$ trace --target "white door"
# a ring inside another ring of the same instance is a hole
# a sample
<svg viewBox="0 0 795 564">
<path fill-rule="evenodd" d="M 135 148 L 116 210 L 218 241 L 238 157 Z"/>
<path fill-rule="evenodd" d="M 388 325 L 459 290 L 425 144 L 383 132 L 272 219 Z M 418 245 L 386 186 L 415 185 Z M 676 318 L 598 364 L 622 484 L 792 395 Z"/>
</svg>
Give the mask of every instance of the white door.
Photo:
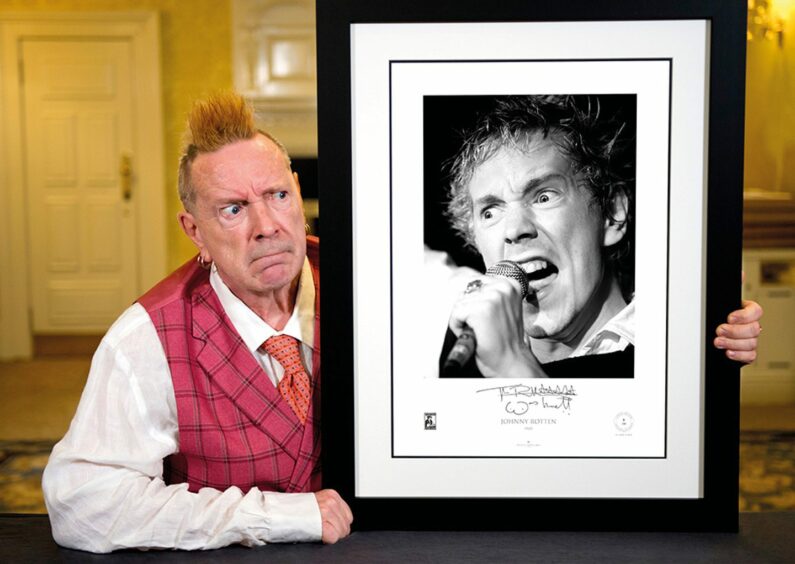
<svg viewBox="0 0 795 564">
<path fill-rule="evenodd" d="M 24 138 L 27 202 L 28 244 L 34 333 L 103 333 L 114 320 L 138 295 L 138 262 L 135 207 L 133 116 L 131 43 L 127 40 L 66 38 L 24 39 L 22 47 L 22 90 L 24 94 Z"/>
</svg>

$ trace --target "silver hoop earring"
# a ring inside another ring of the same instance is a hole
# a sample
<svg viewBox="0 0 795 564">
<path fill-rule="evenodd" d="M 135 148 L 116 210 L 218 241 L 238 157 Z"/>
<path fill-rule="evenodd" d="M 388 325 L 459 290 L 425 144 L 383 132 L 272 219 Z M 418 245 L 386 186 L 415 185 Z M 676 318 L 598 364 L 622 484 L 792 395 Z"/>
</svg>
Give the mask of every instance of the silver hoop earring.
<svg viewBox="0 0 795 564">
<path fill-rule="evenodd" d="M 211 265 L 206 262 L 203 258 L 201 254 L 200 253 L 197 257 L 197 261 L 202 269 L 207 270 L 209 270 Z"/>
</svg>

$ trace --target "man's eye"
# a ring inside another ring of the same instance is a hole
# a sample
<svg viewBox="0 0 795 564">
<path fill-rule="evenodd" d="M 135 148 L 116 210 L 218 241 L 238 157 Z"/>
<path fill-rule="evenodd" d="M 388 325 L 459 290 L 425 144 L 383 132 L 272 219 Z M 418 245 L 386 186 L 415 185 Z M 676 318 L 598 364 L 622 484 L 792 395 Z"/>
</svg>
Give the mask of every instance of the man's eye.
<svg viewBox="0 0 795 564">
<path fill-rule="evenodd" d="M 232 218 L 241 214 L 243 210 L 242 206 L 238 204 L 232 204 L 221 208 L 221 215 L 227 218 Z"/>
<path fill-rule="evenodd" d="M 279 191 L 274 194 L 275 199 L 279 200 L 283 200 L 287 199 L 288 195 L 288 191 Z"/>
<path fill-rule="evenodd" d="M 559 195 L 557 192 L 550 190 L 543 190 L 538 193 L 535 198 L 535 203 L 542 204 L 550 204 L 555 202 L 559 199 Z"/>
<path fill-rule="evenodd" d="M 500 208 L 495 206 L 488 206 L 479 211 L 478 215 L 480 221 L 484 223 L 484 225 L 490 225 L 499 220 L 500 212 Z"/>
</svg>

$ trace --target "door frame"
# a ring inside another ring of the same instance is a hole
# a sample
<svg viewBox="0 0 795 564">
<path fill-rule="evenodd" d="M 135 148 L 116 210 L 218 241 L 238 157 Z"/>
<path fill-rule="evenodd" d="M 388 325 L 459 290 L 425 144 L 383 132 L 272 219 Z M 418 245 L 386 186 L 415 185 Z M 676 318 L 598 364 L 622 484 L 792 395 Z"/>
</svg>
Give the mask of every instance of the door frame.
<svg viewBox="0 0 795 564">
<path fill-rule="evenodd" d="M 139 209 L 136 228 L 138 244 L 138 287 L 140 292 L 159 281 L 166 273 L 166 201 L 160 57 L 160 21 L 157 12 L 99 12 L 95 13 L 18 13 L 0 14 L 0 139 L 0 360 L 32 357 L 32 328 L 29 272 L 23 114 L 23 90 L 20 82 L 22 41 L 27 38 L 52 38 L 79 37 L 128 39 L 132 46 L 133 98 L 136 102 L 133 119 L 135 146 L 135 185 Z"/>
</svg>

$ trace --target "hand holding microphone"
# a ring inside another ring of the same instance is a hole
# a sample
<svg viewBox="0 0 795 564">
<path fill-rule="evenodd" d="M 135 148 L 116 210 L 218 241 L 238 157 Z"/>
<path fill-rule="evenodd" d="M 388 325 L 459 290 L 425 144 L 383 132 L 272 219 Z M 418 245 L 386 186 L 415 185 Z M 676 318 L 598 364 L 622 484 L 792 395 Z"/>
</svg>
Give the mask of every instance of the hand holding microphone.
<svg viewBox="0 0 795 564">
<path fill-rule="evenodd" d="M 503 282 L 476 279 L 469 283 L 463 297 L 455 306 L 451 318 L 451 328 L 458 333 L 457 341 L 445 362 L 443 369 L 446 373 L 455 373 L 477 352 L 478 367 L 485 376 L 521 376 L 544 375 L 540 366 L 524 343 L 524 333 L 521 302 L 531 293 L 524 270 L 516 262 L 505 260 L 492 265 L 486 272 L 487 277 L 512 279 L 518 283 L 520 296 L 518 301 L 516 292 Z M 481 339 L 476 339 L 476 331 Z"/>
</svg>

